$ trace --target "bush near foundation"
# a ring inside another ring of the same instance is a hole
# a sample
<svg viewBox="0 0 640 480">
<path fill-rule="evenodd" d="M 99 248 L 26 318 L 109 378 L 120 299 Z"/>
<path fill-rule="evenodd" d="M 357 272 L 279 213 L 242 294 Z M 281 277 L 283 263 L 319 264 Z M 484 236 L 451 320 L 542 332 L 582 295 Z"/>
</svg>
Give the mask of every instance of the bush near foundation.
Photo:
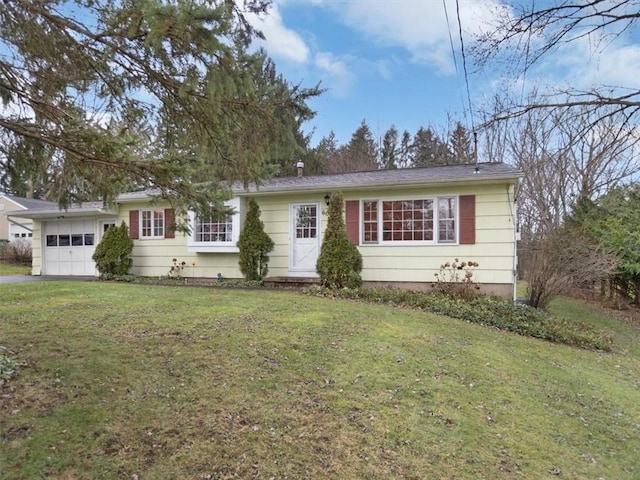
<svg viewBox="0 0 640 480">
<path fill-rule="evenodd" d="M 256 201 L 251 198 L 248 201 L 246 218 L 238 240 L 239 256 L 239 268 L 246 281 L 260 281 L 267 276 L 268 272 L 269 253 L 273 250 L 275 244 L 264 229 L 264 224 L 260 218 L 260 210 Z"/>
<path fill-rule="evenodd" d="M 96 262 L 96 266 L 102 278 L 109 278 L 120 277 L 128 275 L 132 265 L 132 260 L 131 255 L 133 248 L 133 241 L 129 236 L 127 225 L 123 221 L 120 226 L 113 226 L 107 229 L 101 241 L 97 246 L 92 258 Z"/>
<path fill-rule="evenodd" d="M 355 288 L 363 285 L 360 273 L 362 269 L 362 257 L 356 246 L 350 241 L 347 235 L 343 215 L 344 200 L 341 193 L 335 193 L 330 196 L 328 222 L 323 241 L 320 255 L 315 266 L 323 286 L 334 288 Z"/>
</svg>

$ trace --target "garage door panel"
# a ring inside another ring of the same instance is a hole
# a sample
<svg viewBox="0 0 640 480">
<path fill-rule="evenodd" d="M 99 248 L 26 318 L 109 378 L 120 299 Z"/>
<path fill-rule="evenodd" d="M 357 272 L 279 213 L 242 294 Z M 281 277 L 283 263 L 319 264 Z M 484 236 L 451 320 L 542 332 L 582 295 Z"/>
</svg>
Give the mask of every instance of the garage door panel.
<svg viewBox="0 0 640 480">
<path fill-rule="evenodd" d="M 95 262 L 91 259 L 95 249 L 95 219 L 80 219 L 76 220 L 63 220 L 44 223 L 44 275 L 92 276 L 96 274 Z"/>
</svg>

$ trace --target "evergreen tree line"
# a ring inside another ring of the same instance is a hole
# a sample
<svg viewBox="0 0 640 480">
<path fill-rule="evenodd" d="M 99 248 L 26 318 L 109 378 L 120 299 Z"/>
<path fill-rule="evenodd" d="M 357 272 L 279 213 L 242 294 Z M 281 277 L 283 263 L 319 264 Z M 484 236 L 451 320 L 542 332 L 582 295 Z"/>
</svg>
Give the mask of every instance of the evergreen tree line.
<svg viewBox="0 0 640 480">
<path fill-rule="evenodd" d="M 315 148 L 309 149 L 305 157 L 305 170 L 307 174 L 327 174 L 384 169 L 423 167 L 446 165 L 467 164 L 475 161 L 473 134 L 461 122 L 456 122 L 454 127 L 449 133 L 441 134 L 433 127 L 420 127 L 414 135 L 406 130 L 401 134 L 393 124 L 379 139 L 374 134 L 364 119 L 346 144 L 340 146 L 333 131 L 321 139 Z"/>
<path fill-rule="evenodd" d="M 316 175 L 387 169 L 423 167 L 474 163 L 475 159 L 472 133 L 458 121 L 448 134 L 442 134 L 432 127 L 420 127 L 413 135 L 406 130 L 401 134 L 393 124 L 380 138 L 376 137 L 364 119 L 347 144 L 340 145 L 333 131 L 321 139 L 315 147 L 311 147 L 312 135 L 302 132 L 303 120 L 298 120 L 296 124 L 290 126 L 294 147 L 283 148 L 281 143 L 275 142 L 272 147 L 270 166 L 271 175 L 280 176 L 295 176 L 296 159 L 305 162 L 305 175 Z M 0 148 L 0 182 L 0 190 L 25 197 L 56 200 L 55 195 L 51 195 L 52 173 L 49 168 L 51 151 L 36 141 L 25 139 L 15 139 L 4 144 L 6 148 Z M 276 75 L 271 61 L 262 56 L 266 67 L 262 72 L 266 84 L 285 86 L 284 80 Z M 89 187 L 77 200 L 92 200 L 101 195 Z M 139 190 L 140 185 L 126 181 L 121 190 Z"/>
</svg>

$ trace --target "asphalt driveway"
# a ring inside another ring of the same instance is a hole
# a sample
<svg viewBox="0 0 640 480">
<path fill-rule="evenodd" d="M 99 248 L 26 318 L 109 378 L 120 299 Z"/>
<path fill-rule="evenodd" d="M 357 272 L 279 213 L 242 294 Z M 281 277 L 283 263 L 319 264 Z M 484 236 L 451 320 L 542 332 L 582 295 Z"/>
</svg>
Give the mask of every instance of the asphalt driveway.
<svg viewBox="0 0 640 480">
<path fill-rule="evenodd" d="M 28 282 L 49 281 L 93 281 L 97 280 L 97 277 L 69 276 L 42 276 L 20 275 L 14 276 L 0 276 L 0 284 L 7 283 L 24 283 Z"/>
</svg>

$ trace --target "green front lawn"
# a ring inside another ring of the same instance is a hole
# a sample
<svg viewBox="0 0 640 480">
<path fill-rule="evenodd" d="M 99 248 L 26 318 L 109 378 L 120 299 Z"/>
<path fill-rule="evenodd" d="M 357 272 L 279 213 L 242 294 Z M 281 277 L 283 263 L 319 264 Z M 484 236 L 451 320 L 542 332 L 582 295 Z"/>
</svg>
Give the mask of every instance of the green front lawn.
<svg viewBox="0 0 640 480">
<path fill-rule="evenodd" d="M 0 260 L 0 276 L 8 276 L 25 275 L 29 275 L 31 271 L 31 267 L 23 265 L 18 265 L 6 262 Z"/>
<path fill-rule="evenodd" d="M 637 324 L 611 321 L 590 307 L 587 320 L 613 332 L 615 353 L 596 352 L 554 344 L 420 311 L 307 296 L 291 292 L 153 286 L 91 282 L 42 282 L 0 285 L 0 342 L 21 366 L 0 392 L 0 479 L 61 478 L 218 479 L 226 478 L 439 479 L 540 479 L 634 479 L 640 477 L 640 334 Z M 581 310 L 577 304 L 562 307 L 565 317 Z"/>
</svg>

